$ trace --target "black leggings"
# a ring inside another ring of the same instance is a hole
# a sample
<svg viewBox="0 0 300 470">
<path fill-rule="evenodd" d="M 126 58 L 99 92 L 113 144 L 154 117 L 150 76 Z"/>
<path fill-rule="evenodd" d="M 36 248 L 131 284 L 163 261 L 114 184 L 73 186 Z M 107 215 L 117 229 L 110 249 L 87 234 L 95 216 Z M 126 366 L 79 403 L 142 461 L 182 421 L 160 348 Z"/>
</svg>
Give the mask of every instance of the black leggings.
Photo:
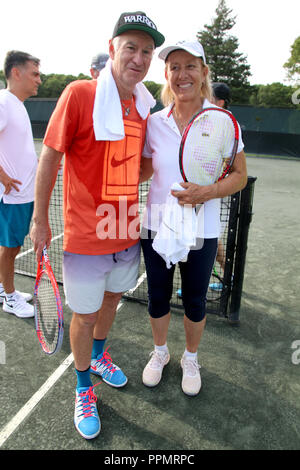
<svg viewBox="0 0 300 470">
<path fill-rule="evenodd" d="M 181 274 L 182 288 L 182 300 L 186 315 L 191 321 L 198 322 L 204 319 L 206 312 L 206 296 L 209 282 L 217 251 L 217 246 L 218 239 L 205 239 L 202 249 L 192 250 L 189 253 L 187 262 L 179 262 L 179 266 Z M 152 241 L 149 230 L 148 239 L 142 237 L 141 243 L 146 267 L 148 287 L 148 307 L 149 313 L 152 318 L 159 318 L 169 313 L 170 309 L 170 301 L 173 289 L 173 281 L 175 266 L 168 269 L 164 260 L 152 247 Z"/>
</svg>

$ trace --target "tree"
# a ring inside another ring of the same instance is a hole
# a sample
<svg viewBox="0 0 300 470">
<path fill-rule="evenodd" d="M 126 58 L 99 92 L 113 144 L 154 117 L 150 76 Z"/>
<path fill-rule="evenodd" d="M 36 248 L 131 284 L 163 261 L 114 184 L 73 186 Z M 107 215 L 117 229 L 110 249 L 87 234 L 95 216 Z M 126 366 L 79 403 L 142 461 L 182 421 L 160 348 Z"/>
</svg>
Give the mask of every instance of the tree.
<svg viewBox="0 0 300 470">
<path fill-rule="evenodd" d="M 159 101 L 161 93 L 162 85 L 156 83 L 152 81 L 145 81 L 144 84 L 147 88 L 148 90 L 157 101 Z"/>
<path fill-rule="evenodd" d="M 291 86 L 287 86 L 278 82 L 266 85 L 257 85 L 251 89 L 253 90 L 250 100 L 250 104 L 254 106 L 271 107 L 275 107 L 292 108 L 299 109 L 300 107 L 292 101 L 292 96 L 295 91 L 295 88 Z"/>
<path fill-rule="evenodd" d="M 248 65 L 246 56 L 238 51 L 239 43 L 237 38 L 228 33 L 236 23 L 236 17 L 231 16 L 232 11 L 226 5 L 225 0 L 220 0 L 216 10 L 216 16 L 212 21 L 211 25 L 204 25 L 204 30 L 197 33 L 197 38 L 204 48 L 207 62 L 210 66 L 212 82 L 225 82 L 231 87 L 233 102 L 238 103 L 248 103 L 250 85 L 248 79 L 251 75 L 250 69 L 250 65 Z"/>
<path fill-rule="evenodd" d="M 78 77 L 71 75 L 57 74 L 41 75 L 42 83 L 39 88 L 37 97 L 58 98 L 67 85 L 73 81 L 80 79 L 91 79 L 91 77 L 86 76 L 82 74 L 78 75 Z"/>
<path fill-rule="evenodd" d="M 6 87 L 6 82 L 3 71 L 1 69 L 0 72 L 0 89 L 2 89 Z"/>
<path fill-rule="evenodd" d="M 282 66 L 287 70 L 287 77 L 289 80 L 293 80 L 297 81 L 300 80 L 300 37 L 296 38 L 292 46 L 291 47 L 291 53 L 290 57 L 286 63 Z"/>
</svg>

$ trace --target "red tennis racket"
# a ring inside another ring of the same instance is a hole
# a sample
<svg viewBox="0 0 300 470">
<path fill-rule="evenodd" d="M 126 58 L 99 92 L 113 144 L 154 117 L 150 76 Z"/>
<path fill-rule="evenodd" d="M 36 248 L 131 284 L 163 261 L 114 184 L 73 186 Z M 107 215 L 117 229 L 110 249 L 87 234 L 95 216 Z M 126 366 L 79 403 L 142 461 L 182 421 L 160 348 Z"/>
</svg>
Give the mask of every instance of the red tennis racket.
<svg viewBox="0 0 300 470">
<path fill-rule="evenodd" d="M 222 179 L 229 173 L 235 158 L 237 151 L 239 139 L 239 127 L 237 121 L 231 113 L 224 109 L 211 107 L 203 110 L 194 116 L 184 131 L 181 142 L 179 153 L 179 162 L 181 174 L 185 182 L 191 182 L 200 185 L 207 185 L 212 184 Z"/>
<path fill-rule="evenodd" d="M 35 327 L 39 341 L 44 352 L 49 355 L 53 354 L 59 351 L 61 347 L 63 339 L 64 326 L 63 311 L 61 299 L 57 283 L 51 267 L 47 250 L 45 245 L 38 267 L 34 291 L 34 301 Z"/>
</svg>

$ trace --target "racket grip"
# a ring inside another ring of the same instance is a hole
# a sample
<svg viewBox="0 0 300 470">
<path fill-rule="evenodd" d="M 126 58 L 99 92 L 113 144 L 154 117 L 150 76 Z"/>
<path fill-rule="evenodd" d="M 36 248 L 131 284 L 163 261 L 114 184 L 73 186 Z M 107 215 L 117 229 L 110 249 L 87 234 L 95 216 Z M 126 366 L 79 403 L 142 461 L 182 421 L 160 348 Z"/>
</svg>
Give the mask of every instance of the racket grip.
<svg viewBox="0 0 300 470">
<path fill-rule="evenodd" d="M 46 256 L 47 258 L 47 249 L 46 245 L 44 245 L 41 256 L 39 264 L 39 270 L 42 270 L 43 268 L 43 262 L 45 258 Z"/>
</svg>

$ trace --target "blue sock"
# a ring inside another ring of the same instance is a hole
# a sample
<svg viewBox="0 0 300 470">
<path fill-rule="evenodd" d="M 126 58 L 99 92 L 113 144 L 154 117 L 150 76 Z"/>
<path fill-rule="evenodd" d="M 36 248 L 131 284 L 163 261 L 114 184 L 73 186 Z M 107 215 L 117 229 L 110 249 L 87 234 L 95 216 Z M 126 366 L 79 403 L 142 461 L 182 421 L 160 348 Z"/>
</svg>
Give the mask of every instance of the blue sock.
<svg viewBox="0 0 300 470">
<path fill-rule="evenodd" d="M 90 366 L 88 369 L 84 371 L 80 371 L 75 368 L 75 370 L 77 377 L 77 389 L 84 387 L 91 387 L 92 385 L 92 383 L 90 377 Z"/>
<path fill-rule="evenodd" d="M 97 359 L 98 356 L 103 353 L 104 347 L 105 341 L 106 343 L 106 338 L 102 340 L 100 340 L 94 339 L 93 341 L 92 358 L 93 359 Z"/>
</svg>

